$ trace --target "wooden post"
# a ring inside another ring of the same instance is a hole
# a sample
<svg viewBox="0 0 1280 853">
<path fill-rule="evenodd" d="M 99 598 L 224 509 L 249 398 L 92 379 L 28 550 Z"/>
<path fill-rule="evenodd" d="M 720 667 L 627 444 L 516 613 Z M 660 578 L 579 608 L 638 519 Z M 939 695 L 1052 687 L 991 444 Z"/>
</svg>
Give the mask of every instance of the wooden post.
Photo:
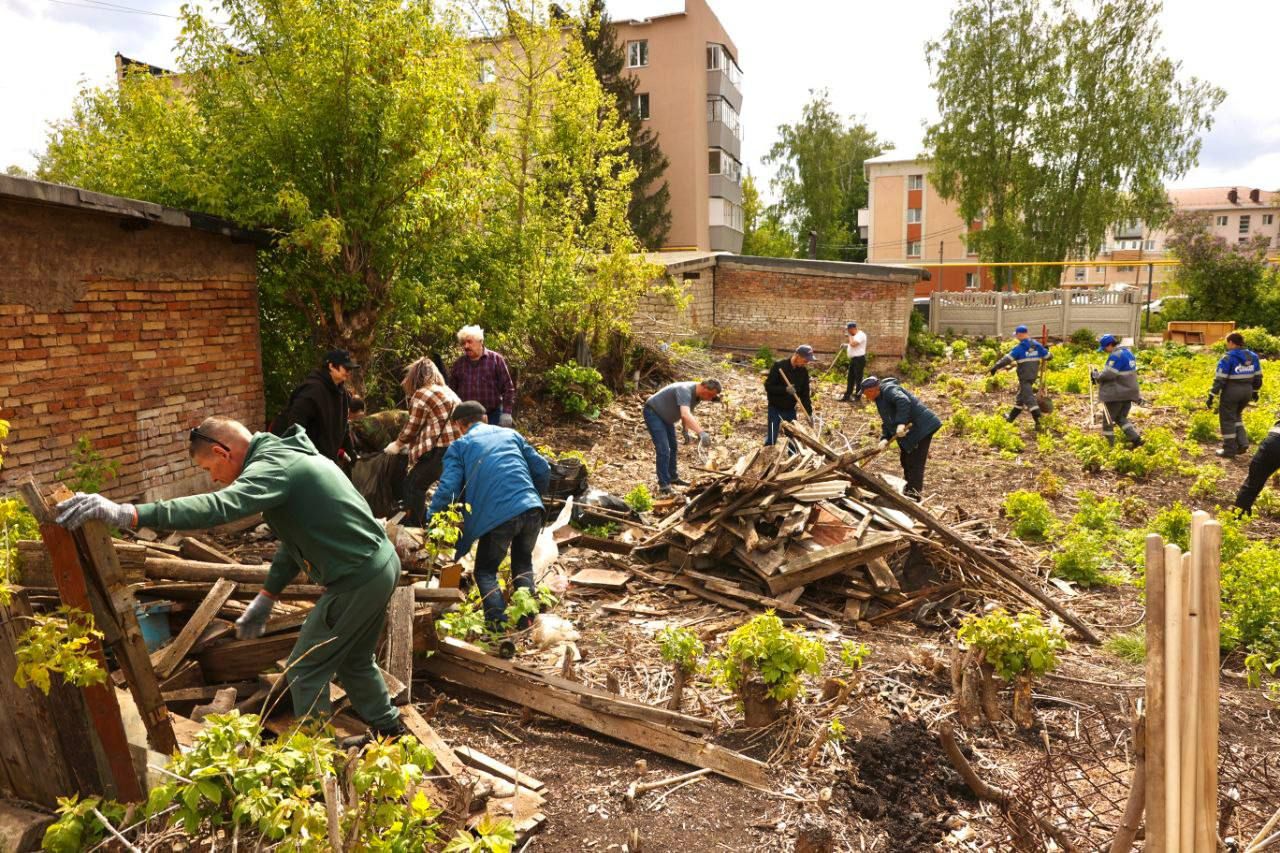
<svg viewBox="0 0 1280 853">
<path fill-rule="evenodd" d="M 1145 748 L 1146 758 L 1144 772 L 1146 776 L 1146 849 L 1152 853 L 1165 853 L 1166 847 L 1166 715 L 1165 682 L 1166 648 L 1164 547 L 1162 538 L 1157 534 L 1149 534 L 1146 539 L 1146 704 Z"/>
<path fill-rule="evenodd" d="M 1221 553 L 1222 527 L 1217 521 L 1209 520 L 1200 528 L 1201 540 L 1196 544 L 1200 553 L 1200 667 L 1199 721 L 1200 726 L 1198 790 L 1196 796 L 1198 807 L 1195 850 L 1215 850 L 1217 845 L 1218 756 L 1219 738 L 1220 592 L 1219 580 Z"/>
<path fill-rule="evenodd" d="M 1182 588 L 1182 554 L 1177 545 L 1169 544 L 1165 546 L 1164 564 L 1165 580 L 1165 669 L 1164 673 L 1166 710 L 1165 717 L 1165 794 L 1166 798 L 1165 823 L 1166 850 L 1170 853 L 1180 850 L 1181 824 L 1180 814 L 1181 804 L 1181 742 L 1182 696 L 1180 690 L 1167 688 L 1180 683 L 1182 672 Z"/>
<path fill-rule="evenodd" d="M 1199 641 L 1198 631 L 1199 571 L 1198 530 L 1204 525 L 1199 513 L 1194 513 L 1192 521 L 1192 536 L 1189 552 L 1182 555 L 1183 569 L 1182 672 L 1184 677 L 1181 687 L 1183 698 L 1181 719 L 1180 768 L 1180 850 L 1194 851 L 1195 819 L 1199 808 L 1196 802 L 1199 752 Z"/>
</svg>

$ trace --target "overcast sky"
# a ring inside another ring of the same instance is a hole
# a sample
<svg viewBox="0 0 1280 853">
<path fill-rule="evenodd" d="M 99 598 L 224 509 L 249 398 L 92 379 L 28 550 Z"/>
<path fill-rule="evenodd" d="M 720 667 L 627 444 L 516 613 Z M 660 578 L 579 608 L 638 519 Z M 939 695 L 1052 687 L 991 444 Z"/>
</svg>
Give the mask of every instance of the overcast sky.
<svg viewBox="0 0 1280 853">
<path fill-rule="evenodd" d="M 827 88 L 838 111 L 861 118 L 902 153 L 918 153 L 924 123 L 934 118 L 934 103 L 922 46 L 945 30 L 951 0 L 917 0 L 912 4 L 889 0 L 709 0 L 738 47 L 744 74 L 744 161 L 748 169 L 766 180 L 770 172 L 760 161 L 775 138 L 777 125 L 796 120 L 811 89 Z M 180 0 L 0 0 L 0 32 L 6 35 L 0 61 L 0 166 L 15 163 L 29 169 L 44 143 L 46 122 L 66 115 L 82 80 L 103 85 L 111 80 L 115 52 L 160 65 L 172 64 Z M 1162 21 L 1168 53 L 1183 61 L 1185 71 L 1219 85 L 1229 93 L 1205 142 L 1199 166 L 1177 184 L 1181 186 L 1234 185 L 1280 189 L 1280 99 L 1277 95 L 1276 33 L 1280 31 L 1280 4 L 1274 0 L 1228 0 L 1209 14 L 1201 0 L 1167 0 Z M 683 0 L 610 0 L 611 15 L 620 19 L 681 10 Z"/>
</svg>

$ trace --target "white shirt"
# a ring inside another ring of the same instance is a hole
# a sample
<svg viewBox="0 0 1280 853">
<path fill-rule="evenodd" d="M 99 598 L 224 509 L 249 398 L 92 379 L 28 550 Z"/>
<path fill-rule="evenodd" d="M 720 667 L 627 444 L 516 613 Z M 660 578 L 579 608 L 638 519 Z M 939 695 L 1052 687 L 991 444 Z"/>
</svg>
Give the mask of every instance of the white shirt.
<svg viewBox="0 0 1280 853">
<path fill-rule="evenodd" d="M 848 335 L 848 342 L 846 345 L 847 356 L 851 358 L 861 356 L 865 356 L 867 337 L 865 333 L 858 329 L 855 333 Z"/>
</svg>

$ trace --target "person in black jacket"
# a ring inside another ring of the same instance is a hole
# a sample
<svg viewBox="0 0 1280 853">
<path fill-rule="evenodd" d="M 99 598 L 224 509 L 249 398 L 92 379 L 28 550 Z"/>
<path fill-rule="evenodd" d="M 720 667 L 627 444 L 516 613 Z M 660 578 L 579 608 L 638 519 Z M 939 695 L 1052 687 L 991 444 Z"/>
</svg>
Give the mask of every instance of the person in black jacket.
<svg viewBox="0 0 1280 853">
<path fill-rule="evenodd" d="M 816 360 L 813 348 L 807 344 L 799 346 L 791 356 L 773 363 L 764 384 L 767 398 L 767 427 L 765 445 L 770 446 L 776 443 L 782 421 L 795 421 L 797 414 L 797 404 L 802 405 L 811 419 L 813 411 L 810 394 L 810 379 L 807 366 Z"/>
<path fill-rule="evenodd" d="M 336 462 L 346 453 L 343 449 L 348 443 L 348 424 L 350 396 L 344 385 L 357 367 L 346 350 L 336 349 L 327 353 L 321 365 L 310 373 L 292 394 L 288 405 L 272 431 L 281 436 L 290 426 L 297 424 L 303 427 L 311 441 L 320 454 Z"/>
</svg>

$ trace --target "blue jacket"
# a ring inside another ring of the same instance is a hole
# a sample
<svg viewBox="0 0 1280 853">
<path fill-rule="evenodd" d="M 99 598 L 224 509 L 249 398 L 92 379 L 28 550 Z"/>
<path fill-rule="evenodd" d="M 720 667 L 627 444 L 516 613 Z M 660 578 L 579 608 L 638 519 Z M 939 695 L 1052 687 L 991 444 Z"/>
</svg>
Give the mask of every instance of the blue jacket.
<svg viewBox="0 0 1280 853">
<path fill-rule="evenodd" d="M 1211 392 L 1217 394 L 1222 392 L 1229 382 L 1233 384 L 1238 383 L 1252 390 L 1260 389 L 1262 382 L 1262 370 L 1259 358 L 1253 351 L 1244 348 L 1228 349 L 1218 364 Z"/>
<path fill-rule="evenodd" d="M 463 529 L 457 545 L 457 555 L 466 554 L 476 540 L 499 525 L 530 509 L 542 507 L 541 493 L 550 485 L 550 465 L 517 431 L 479 422 L 449 445 L 443 460 L 443 472 L 427 514 L 427 519 L 454 502 L 468 504 L 471 510 L 464 515 Z"/>
<path fill-rule="evenodd" d="M 1140 402 L 1141 398 L 1137 375 L 1137 359 L 1129 349 L 1117 346 L 1110 354 L 1102 371 L 1096 373 L 1096 381 L 1099 385 L 1099 401 L 1104 402 Z"/>
<path fill-rule="evenodd" d="M 895 378 L 887 378 L 880 381 L 880 391 L 875 403 L 882 422 L 882 438 L 887 439 L 894 435 L 898 426 L 910 423 L 912 427 L 898 442 L 900 448 L 907 453 L 912 452 L 920 441 L 936 432 L 942 425 L 940 419 L 916 397 L 901 387 Z"/>
</svg>

